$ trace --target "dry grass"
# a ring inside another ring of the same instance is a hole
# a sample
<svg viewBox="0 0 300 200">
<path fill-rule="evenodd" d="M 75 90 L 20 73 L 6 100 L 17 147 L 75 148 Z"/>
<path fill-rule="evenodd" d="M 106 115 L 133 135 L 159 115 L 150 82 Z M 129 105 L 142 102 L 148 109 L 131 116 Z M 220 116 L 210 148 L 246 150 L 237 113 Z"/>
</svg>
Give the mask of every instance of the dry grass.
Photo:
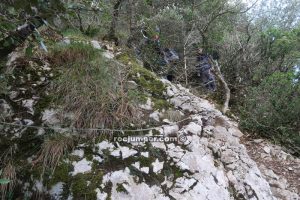
<svg viewBox="0 0 300 200">
<path fill-rule="evenodd" d="M 38 155 L 38 158 L 32 163 L 34 164 L 41 163 L 39 162 L 43 163 L 43 175 L 46 168 L 50 169 L 53 172 L 61 159 L 64 155 L 74 147 L 74 140 L 72 136 L 59 135 L 55 135 L 45 140 Z"/>
<path fill-rule="evenodd" d="M 2 177 L 0 178 L 8 179 L 10 182 L 8 184 L 2 185 L 0 187 L 1 195 L 1 199 L 3 200 L 7 199 L 7 194 L 11 194 L 13 192 L 16 182 L 16 169 L 14 165 L 13 165 L 11 161 L 9 161 L 7 165 L 4 168 L 2 172 Z"/>
<path fill-rule="evenodd" d="M 78 43 L 75 47 L 69 47 L 56 53 L 54 64 L 59 68 L 60 72 L 59 78 L 54 81 L 53 91 L 56 91 L 56 103 L 62 106 L 64 112 L 69 112 L 74 114 L 74 119 L 71 125 L 77 128 L 119 128 L 133 122 L 137 119 L 135 106 L 133 105 L 123 87 L 123 84 L 126 80 L 126 69 L 122 69 L 115 63 L 103 58 L 100 52 Z"/>
</svg>

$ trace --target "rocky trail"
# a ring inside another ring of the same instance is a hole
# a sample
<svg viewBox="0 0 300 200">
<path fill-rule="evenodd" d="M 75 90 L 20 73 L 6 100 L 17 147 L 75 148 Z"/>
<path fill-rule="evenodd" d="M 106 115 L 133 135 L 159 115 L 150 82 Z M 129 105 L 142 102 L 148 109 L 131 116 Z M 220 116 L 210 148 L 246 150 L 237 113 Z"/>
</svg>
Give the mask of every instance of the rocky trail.
<svg viewBox="0 0 300 200">
<path fill-rule="evenodd" d="M 93 142 L 83 140 L 75 146 L 72 152 L 60 162 L 53 175 L 46 179 L 42 180 L 35 176 L 22 175 L 23 180 L 16 180 L 24 185 L 20 190 L 20 197 L 43 199 L 160 199 L 206 199 L 210 200 L 227 199 L 250 199 L 269 200 L 273 199 L 294 200 L 299 199 L 300 167 L 300 161 L 280 148 L 262 140 L 248 140 L 239 129 L 237 122 L 225 116 L 210 102 L 194 95 L 187 89 L 178 84 L 174 84 L 164 79 L 159 79 L 166 87 L 164 94 L 164 99 L 174 107 L 168 110 L 154 110 L 154 103 L 150 96 L 145 104 L 139 105 L 145 115 L 160 125 L 152 130 L 143 132 L 143 136 L 154 136 L 175 137 L 183 139 L 175 142 L 166 141 L 162 142 L 117 142 L 104 137 L 101 141 Z M 0 125 L 1 151 L 15 141 L 17 149 L 21 149 L 25 152 L 32 152 L 34 144 L 42 142 L 40 138 L 48 131 L 42 128 L 31 128 L 26 126 L 31 125 L 43 127 L 59 127 L 59 120 L 56 115 L 56 108 L 49 107 L 48 91 L 50 82 L 55 76 L 50 65 L 46 61 L 34 60 L 21 62 L 22 58 L 18 58 L 17 65 L 15 59 L 11 60 L 8 67 L 13 72 L 9 79 L 10 88 L 7 95 L 0 95 L 0 111 L 2 115 L 1 121 L 24 126 L 16 126 Z M 32 166 L 35 155 L 24 154 L 20 162 Z M 108 59 L 114 59 L 113 52 L 106 50 L 103 54 Z M 94 41 L 90 43 L 96 48 L 101 48 L 100 42 Z M 1 154 L 9 155 L 9 151 Z"/>
</svg>

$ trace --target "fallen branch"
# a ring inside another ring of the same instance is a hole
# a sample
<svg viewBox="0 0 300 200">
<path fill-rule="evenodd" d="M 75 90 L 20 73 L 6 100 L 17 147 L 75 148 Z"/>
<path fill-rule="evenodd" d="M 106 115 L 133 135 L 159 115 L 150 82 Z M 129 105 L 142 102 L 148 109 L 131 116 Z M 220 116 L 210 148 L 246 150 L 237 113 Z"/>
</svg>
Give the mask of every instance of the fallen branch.
<svg viewBox="0 0 300 200">
<path fill-rule="evenodd" d="M 230 98 L 231 93 L 227 83 L 226 82 L 221 72 L 220 67 L 217 61 L 218 60 L 215 60 L 211 58 L 209 58 L 213 61 L 213 65 L 212 65 L 216 75 L 221 81 L 224 87 L 225 91 L 225 101 L 223 105 L 222 112 L 223 114 L 227 114 L 225 113 L 227 112 L 229 108 L 229 104 Z"/>
</svg>

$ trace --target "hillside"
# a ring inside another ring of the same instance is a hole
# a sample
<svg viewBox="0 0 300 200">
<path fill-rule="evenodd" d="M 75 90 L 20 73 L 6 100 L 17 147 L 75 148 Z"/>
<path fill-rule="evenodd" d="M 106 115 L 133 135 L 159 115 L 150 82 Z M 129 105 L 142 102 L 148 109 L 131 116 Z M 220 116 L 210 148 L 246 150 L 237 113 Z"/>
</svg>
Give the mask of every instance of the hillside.
<svg viewBox="0 0 300 200">
<path fill-rule="evenodd" d="M 0 129 L 0 151 L 4 153 L 0 160 L 4 163 L 2 175 L 11 181 L 8 185 L 1 186 L 2 199 L 165 199 L 299 199 L 299 160 L 266 141 L 249 139 L 239 130 L 238 122 L 222 114 L 212 102 L 194 95 L 182 85 L 169 82 L 146 69 L 125 49 L 114 47 L 109 43 L 93 40 L 82 40 L 78 41 L 68 38 L 64 38 L 49 46 L 49 53 L 40 53 L 37 49 L 31 57 L 25 56 L 23 50 L 19 49 L 11 54 L 5 67 L 10 73 L 7 83 L 7 90 L 0 95 L 1 124 Z M 149 140 L 162 139 L 165 141 L 127 142 L 141 137 Z"/>
</svg>

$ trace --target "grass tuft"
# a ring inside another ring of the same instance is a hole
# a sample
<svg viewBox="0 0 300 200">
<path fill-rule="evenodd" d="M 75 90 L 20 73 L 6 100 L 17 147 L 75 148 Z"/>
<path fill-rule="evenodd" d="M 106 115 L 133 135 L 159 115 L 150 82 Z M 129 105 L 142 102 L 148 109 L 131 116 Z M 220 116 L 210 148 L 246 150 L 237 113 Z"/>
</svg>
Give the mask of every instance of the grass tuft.
<svg viewBox="0 0 300 200">
<path fill-rule="evenodd" d="M 74 119 L 72 125 L 78 128 L 111 128 L 122 127 L 130 123 L 134 122 L 137 118 L 136 114 L 137 110 L 129 98 L 128 95 L 123 86 L 126 80 L 126 69 L 121 68 L 118 64 L 111 61 L 103 57 L 100 51 L 96 50 L 89 46 L 81 44 L 76 44 L 65 47 L 59 51 L 54 51 L 53 61 L 59 71 L 59 76 L 54 82 L 54 91 L 56 91 L 56 103 L 62 106 L 63 111 L 74 113 Z"/>
<path fill-rule="evenodd" d="M 46 168 L 52 170 L 52 174 L 55 170 L 55 169 L 62 157 L 74 147 L 74 141 L 73 137 L 64 135 L 55 135 L 51 137 L 50 137 L 43 142 L 38 158 L 34 161 L 34 164 L 41 162 L 43 163 L 43 173 L 41 174 L 44 174 Z"/>
<path fill-rule="evenodd" d="M 16 169 L 12 162 L 8 162 L 8 163 L 4 168 L 2 172 L 2 178 L 5 179 L 9 180 L 9 183 L 0 186 L 1 195 L 1 199 L 8 199 L 9 196 L 11 196 L 15 187 L 16 181 Z"/>
</svg>

